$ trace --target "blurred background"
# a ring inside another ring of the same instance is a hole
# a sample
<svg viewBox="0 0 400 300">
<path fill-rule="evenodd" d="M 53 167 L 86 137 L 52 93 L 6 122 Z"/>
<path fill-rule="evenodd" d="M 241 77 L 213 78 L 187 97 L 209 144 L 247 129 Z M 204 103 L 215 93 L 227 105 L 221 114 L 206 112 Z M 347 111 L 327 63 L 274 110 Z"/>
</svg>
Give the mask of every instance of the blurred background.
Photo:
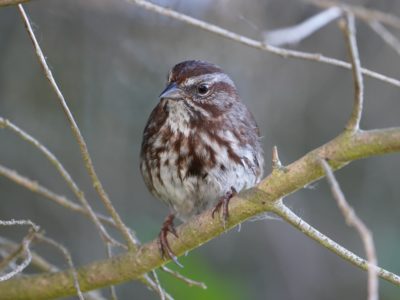
<svg viewBox="0 0 400 300">
<path fill-rule="evenodd" d="M 234 80 L 243 100 L 254 114 L 262 132 L 266 161 L 266 175 L 271 171 L 270 159 L 272 146 L 277 144 L 283 164 L 287 164 L 334 137 L 342 131 L 352 106 L 353 90 L 351 72 L 319 63 L 283 58 L 248 47 L 182 23 L 145 10 L 125 1 L 87 0 L 40 0 L 25 6 L 48 62 L 85 137 L 99 176 L 124 221 L 135 230 L 143 243 L 156 237 L 168 209 L 147 191 L 138 168 L 142 129 L 164 86 L 168 70 L 175 64 L 186 59 L 203 59 L 220 65 Z M 366 299 L 367 275 L 314 242 L 287 224 L 273 218 L 243 223 L 240 232 L 233 230 L 191 252 L 180 261 L 186 266 L 180 272 L 194 279 L 204 281 L 209 289 L 190 288 L 168 275 L 160 273 L 162 285 L 177 299 Z M 16 7 L 0 8 L 0 116 L 9 119 L 41 141 L 57 156 L 85 192 L 92 205 L 99 211 L 104 211 L 83 166 L 79 150 L 54 93 L 43 75 Z M 393 154 L 354 162 L 337 173 L 337 177 L 350 203 L 373 232 L 380 266 L 399 274 L 400 229 L 400 154 Z M 95 228 L 90 221 L 22 188 L 4 177 L 0 177 L 0 219 L 30 219 L 43 228 L 48 236 L 68 247 L 77 266 L 105 257 L 105 250 Z M 228 0 L 206 1 L 160 0 L 155 2 L 259 40 L 263 31 L 296 24 L 318 12 L 314 6 L 292 0 Z M 353 229 L 347 227 L 325 182 L 322 180 L 286 198 L 286 203 L 308 222 L 347 248 L 364 257 L 364 252 L 360 239 Z M 76 200 L 51 164 L 33 147 L 6 130 L 0 130 L 0 163 L 38 182 L 56 192 Z M 376 80 L 365 77 L 365 107 L 361 126 L 365 129 L 400 126 L 400 89 Z M 357 38 L 363 66 L 396 78 L 400 78 L 400 57 L 389 47 L 364 23 L 357 21 Z M 321 53 L 348 61 L 344 40 L 338 25 L 334 22 L 292 49 Z M 157 295 L 135 281 L 117 286 L 120 299 L 158 299 Z M 400 15 L 400 2 L 395 0 L 381 1 L 355 1 L 351 3 Z M 54 249 L 38 245 L 34 248 L 62 269 L 68 266 Z M 380 280 L 381 299 L 400 299 L 400 289 Z M 25 235 L 25 229 L 0 227 L 0 235 L 18 241 Z"/>
</svg>

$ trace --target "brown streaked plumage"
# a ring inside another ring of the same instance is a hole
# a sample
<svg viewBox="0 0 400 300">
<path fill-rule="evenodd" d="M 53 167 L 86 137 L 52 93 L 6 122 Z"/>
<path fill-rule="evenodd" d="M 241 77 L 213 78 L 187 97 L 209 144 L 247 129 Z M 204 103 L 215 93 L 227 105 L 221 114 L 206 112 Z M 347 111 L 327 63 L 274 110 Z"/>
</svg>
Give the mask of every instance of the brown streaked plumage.
<svg viewBox="0 0 400 300">
<path fill-rule="evenodd" d="M 143 134 L 140 168 L 145 182 L 151 193 L 169 206 L 172 214 L 184 220 L 211 207 L 224 207 L 224 218 L 228 216 L 227 204 L 232 194 L 251 187 L 258 183 L 263 173 L 263 157 L 258 128 L 251 114 L 240 100 L 234 83 L 218 66 L 204 61 L 193 60 L 182 62 L 174 66 L 169 74 L 166 88 L 160 96 L 160 101 L 151 113 Z M 174 257 L 166 239 L 168 231 L 174 233 L 172 225 L 173 217 L 169 216 L 166 221 L 160 234 L 161 250 L 172 258 Z"/>
</svg>

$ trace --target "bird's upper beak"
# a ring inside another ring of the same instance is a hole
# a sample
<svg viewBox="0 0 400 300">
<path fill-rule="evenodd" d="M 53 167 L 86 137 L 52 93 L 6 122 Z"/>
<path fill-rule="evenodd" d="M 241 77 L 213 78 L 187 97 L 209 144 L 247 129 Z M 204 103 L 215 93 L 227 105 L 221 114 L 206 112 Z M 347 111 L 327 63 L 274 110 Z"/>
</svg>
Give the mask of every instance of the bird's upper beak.
<svg viewBox="0 0 400 300">
<path fill-rule="evenodd" d="M 165 98 L 177 100 L 182 99 L 184 96 L 184 91 L 175 84 L 177 83 L 172 83 L 168 85 L 160 95 L 159 98 Z"/>
</svg>

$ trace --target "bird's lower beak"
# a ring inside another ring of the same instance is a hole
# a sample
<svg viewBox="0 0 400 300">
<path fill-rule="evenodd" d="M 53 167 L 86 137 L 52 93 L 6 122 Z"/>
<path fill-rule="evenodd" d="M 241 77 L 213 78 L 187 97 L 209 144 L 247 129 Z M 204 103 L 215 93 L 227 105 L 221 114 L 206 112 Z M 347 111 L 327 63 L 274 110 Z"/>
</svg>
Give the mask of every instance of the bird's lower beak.
<svg viewBox="0 0 400 300">
<path fill-rule="evenodd" d="M 177 100 L 182 99 L 184 95 L 183 94 L 183 90 L 178 87 L 175 83 L 172 83 L 168 85 L 160 95 L 159 98 L 165 98 Z"/>
</svg>

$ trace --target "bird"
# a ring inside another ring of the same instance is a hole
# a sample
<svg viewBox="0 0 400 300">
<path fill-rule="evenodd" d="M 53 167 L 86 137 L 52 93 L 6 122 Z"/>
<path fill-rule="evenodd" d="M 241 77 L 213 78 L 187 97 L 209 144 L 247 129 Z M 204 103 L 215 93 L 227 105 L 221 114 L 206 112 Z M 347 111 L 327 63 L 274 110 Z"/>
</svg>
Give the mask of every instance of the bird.
<svg viewBox="0 0 400 300">
<path fill-rule="evenodd" d="M 164 222 L 159 235 L 159 242 L 162 257 L 167 257 L 177 262 L 176 257 L 170 247 L 167 237 L 170 232 L 178 237 L 173 223 L 175 217 L 184 222 L 192 217 L 212 208 L 212 216 L 222 208 L 222 217 L 225 222 L 229 217 L 229 200 L 238 192 L 255 186 L 262 178 L 264 160 L 259 129 L 253 116 L 241 100 L 234 82 L 220 67 L 212 63 L 200 60 L 188 60 L 176 64 L 168 73 L 166 86 L 159 96 L 159 101 L 151 113 L 144 129 L 140 157 L 140 170 L 148 190 L 157 198 L 169 206 L 170 212 Z"/>
</svg>

